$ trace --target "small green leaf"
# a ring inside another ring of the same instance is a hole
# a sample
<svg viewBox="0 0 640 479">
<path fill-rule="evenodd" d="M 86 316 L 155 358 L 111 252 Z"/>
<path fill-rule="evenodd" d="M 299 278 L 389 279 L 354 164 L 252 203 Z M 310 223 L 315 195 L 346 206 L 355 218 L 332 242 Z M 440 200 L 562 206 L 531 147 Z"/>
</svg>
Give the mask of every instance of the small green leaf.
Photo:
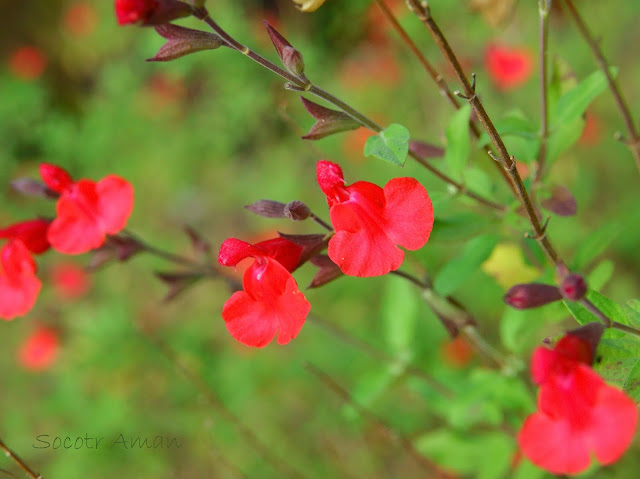
<svg viewBox="0 0 640 479">
<path fill-rule="evenodd" d="M 548 162 L 552 162 L 577 142 L 581 136 L 585 125 L 585 121 L 581 116 L 570 121 L 561 124 L 553 130 L 548 140 L 547 157 Z"/>
<path fill-rule="evenodd" d="M 571 270 L 580 270 L 585 268 L 591 261 L 602 253 L 616 238 L 623 231 L 619 221 L 615 220 L 599 226 L 592 234 L 582 240 L 575 253 L 571 266 Z"/>
<path fill-rule="evenodd" d="M 430 242 L 444 242 L 465 240 L 477 235 L 481 232 L 489 229 L 490 223 L 488 219 L 473 213 L 461 213 L 444 218 L 436 217 L 434 221 L 433 231 L 430 237 Z"/>
<path fill-rule="evenodd" d="M 445 153 L 445 162 L 449 169 L 451 176 L 458 180 L 462 180 L 462 174 L 467 164 L 470 151 L 470 146 L 469 121 L 472 107 L 468 104 L 459 109 L 452 117 L 446 129 L 445 134 L 447 142 Z"/>
<path fill-rule="evenodd" d="M 596 71 L 590 75 L 575 87 L 560 97 L 556 104 L 551 108 L 550 117 L 552 130 L 566 123 L 573 122 L 584 114 L 587 108 L 597 96 L 607 88 L 607 80 L 605 74 L 601 71 Z M 612 68 L 611 72 L 614 78 L 618 70 Z"/>
<path fill-rule="evenodd" d="M 360 406 L 367 407 L 373 403 L 392 383 L 398 377 L 390 366 L 383 369 L 379 369 L 371 370 L 361 376 L 352 388 L 351 393 L 354 402 Z M 357 410 L 351 405 L 345 405 L 342 410 L 343 414 L 350 419 L 355 419 L 359 417 Z"/>
<path fill-rule="evenodd" d="M 377 158 L 398 166 L 403 166 L 406 160 L 409 148 L 410 133 L 404 126 L 397 124 L 392 124 L 377 135 L 370 137 L 365 144 L 364 153 L 367 157 L 373 156 Z"/>
<path fill-rule="evenodd" d="M 441 296 L 446 296 L 454 292 L 472 274 L 479 269 L 481 265 L 491 254 L 499 239 L 497 235 L 482 235 L 468 242 L 462 250 L 461 254 L 451 260 L 442 267 L 435 279 L 434 284 L 434 288 Z"/>
<path fill-rule="evenodd" d="M 635 363 L 635 364 L 630 370 L 628 375 L 624 383 L 623 389 L 636 403 L 640 402 L 640 360 Z"/>
<path fill-rule="evenodd" d="M 614 265 L 613 261 L 608 260 L 604 260 L 599 263 L 590 272 L 587 277 L 587 283 L 592 289 L 597 290 L 601 289 L 611 278 L 613 274 L 614 270 Z"/>
</svg>

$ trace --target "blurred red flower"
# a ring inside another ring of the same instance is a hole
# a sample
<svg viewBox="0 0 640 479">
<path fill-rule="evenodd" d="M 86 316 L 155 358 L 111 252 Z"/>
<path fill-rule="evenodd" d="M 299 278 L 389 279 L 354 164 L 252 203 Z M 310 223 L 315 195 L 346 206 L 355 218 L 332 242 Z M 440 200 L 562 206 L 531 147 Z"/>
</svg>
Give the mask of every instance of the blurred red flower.
<svg viewBox="0 0 640 479">
<path fill-rule="evenodd" d="M 18 352 L 18 362 L 23 368 L 34 371 L 39 371 L 49 369 L 54 363 L 57 358 L 59 350 L 59 340 L 57 332 L 54 329 L 43 326 L 39 326 L 29 335 L 21 346 Z"/>
<path fill-rule="evenodd" d="M 124 228 L 132 211 L 134 193 L 131 184 L 116 175 L 110 175 L 97 182 L 85 179 L 74 182 L 66 171 L 60 167 L 48 164 L 41 164 L 40 171 L 44 183 L 51 189 L 60 194 L 56 207 L 57 216 L 48 229 L 48 239 L 54 249 L 65 254 L 78 254 L 87 252 L 102 245 L 107 234 L 116 234 Z"/>
<path fill-rule="evenodd" d="M 64 15 L 64 25 L 67 31 L 71 34 L 78 37 L 84 37 L 89 35 L 94 31 L 98 21 L 96 10 L 91 4 L 83 2 L 79 2 L 73 4 L 68 7 Z"/>
<path fill-rule="evenodd" d="M 512 48 L 502 45 L 496 44 L 492 44 L 487 47 L 485 55 L 485 65 L 491 79 L 498 88 L 504 90 L 515 88 L 521 85 L 527 81 L 531 75 L 533 70 L 533 55 L 529 50 L 522 48 Z"/>
<path fill-rule="evenodd" d="M 41 254 L 48 250 L 50 246 L 47 236 L 48 229 L 51 222 L 47 220 L 35 219 L 9 225 L 5 228 L 0 229 L 0 239 L 16 239 L 21 240 L 28 250 L 35 254 Z"/>
<path fill-rule="evenodd" d="M 142 23 L 146 22 L 153 14 L 155 10 L 159 7 L 159 0 L 115 0 L 115 8 L 117 20 L 119 25 Z"/>
<path fill-rule="evenodd" d="M 636 404 L 623 392 L 606 384 L 590 367 L 591 359 L 590 347 L 587 342 L 568 333 L 559 341 L 554 350 L 540 347 L 534 353 L 532 361 L 532 375 L 535 382 L 540 385 L 538 400 L 538 411 L 526 419 L 518 436 L 518 442 L 525 456 L 538 466 L 555 474 L 578 474 L 589 467 L 592 453 L 604 465 L 614 463 L 632 443 L 638 420 L 638 410 Z"/>
<path fill-rule="evenodd" d="M 332 224 L 336 232 L 329 242 L 328 255 L 346 275 L 362 277 L 379 276 L 398 269 L 403 262 L 404 252 L 398 248 L 398 245 L 410 250 L 417 250 L 427 242 L 432 229 L 434 220 L 432 203 L 426 190 L 418 181 L 412 178 L 396 178 L 391 180 L 382 188 L 372 183 L 360 181 L 346 187 L 342 170 L 339 165 L 326 161 L 320 161 L 317 165 L 317 180 L 327 199 Z"/>
<path fill-rule="evenodd" d="M 270 343 L 278 331 L 277 344 L 286 344 L 297 336 L 303 325 L 311 306 L 299 289 L 297 283 L 290 273 L 296 268 L 302 251 L 301 247 L 283 238 L 278 238 L 265 241 L 253 245 L 234 238 L 228 238 L 221 246 L 218 260 L 222 266 L 235 266 L 244 259 L 251 257 L 255 260 L 243 275 L 243 291 L 236 291 L 223 307 L 222 316 L 231 335 L 246 346 L 263 347 Z"/>
<path fill-rule="evenodd" d="M 41 283 L 35 275 L 37 268 L 28 249 L 20 239 L 12 239 L 0 248 L 0 318 L 7 320 L 26 314 L 33 306 L 41 287 Z"/>
<path fill-rule="evenodd" d="M 64 262 L 54 266 L 51 271 L 51 279 L 54 287 L 59 296 L 65 299 L 74 299 L 83 296 L 88 290 L 91 284 L 89 276 L 85 269 L 71 262 Z"/>
<path fill-rule="evenodd" d="M 15 50 L 9 59 L 8 66 L 12 74 L 21 79 L 27 81 L 32 81 L 43 75 L 47 65 L 47 60 L 46 56 L 42 50 L 36 47 L 29 46 L 25 46 Z"/>
</svg>

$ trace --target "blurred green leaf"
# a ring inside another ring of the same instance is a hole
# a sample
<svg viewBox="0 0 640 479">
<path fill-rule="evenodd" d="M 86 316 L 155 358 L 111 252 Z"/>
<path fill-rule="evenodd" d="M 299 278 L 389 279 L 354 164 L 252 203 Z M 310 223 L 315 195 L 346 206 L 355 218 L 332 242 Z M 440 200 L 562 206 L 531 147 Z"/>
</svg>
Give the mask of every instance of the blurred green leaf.
<svg viewBox="0 0 640 479">
<path fill-rule="evenodd" d="M 436 216 L 434 223 L 433 230 L 430 237 L 430 241 L 434 242 L 443 242 L 464 240 L 474 236 L 486 230 L 491 224 L 488 218 L 472 213 L 461 213 L 442 218 Z"/>
<path fill-rule="evenodd" d="M 602 253 L 615 239 L 621 233 L 622 229 L 620 221 L 612 221 L 601 225 L 590 234 L 582 239 L 574 255 L 571 265 L 571 270 L 578 270 L 585 269 L 591 261 Z"/>
<path fill-rule="evenodd" d="M 366 408 L 373 403 L 392 383 L 398 377 L 396 372 L 391 366 L 386 368 L 369 370 L 358 379 L 351 389 L 351 395 L 355 403 Z M 357 410 L 351 405 L 348 404 L 343 407 L 343 414 L 348 418 L 353 420 L 359 417 Z"/>
<path fill-rule="evenodd" d="M 372 156 L 398 166 L 403 166 L 406 160 L 409 148 L 410 133 L 405 127 L 399 124 L 391 124 L 389 127 L 374 136 L 369 137 L 365 144 L 364 155 L 368 157 Z"/>
<path fill-rule="evenodd" d="M 439 429 L 424 435 L 415 442 L 416 449 L 423 454 L 443 467 L 461 474 L 470 474 L 479 479 L 501 479 L 506 473 L 510 465 L 516 448 L 515 441 L 505 433 L 497 432 L 490 432 L 482 434 L 464 435 L 449 430 Z"/>
<path fill-rule="evenodd" d="M 435 277 L 434 284 L 434 288 L 441 296 L 446 296 L 452 293 L 465 282 L 468 277 L 480 268 L 481 264 L 490 256 L 499 239 L 498 235 L 481 235 L 469 241 L 464 247 L 460 255 L 452 259 L 443 266 Z"/>
<path fill-rule="evenodd" d="M 559 321 L 567 317 L 567 312 L 565 308 L 561 303 L 557 302 L 538 308 L 527 310 L 519 310 L 507 307 L 500 323 L 500 335 L 503 345 L 512 352 L 520 354 L 529 350 L 535 345 L 539 344 L 543 338 L 541 332 L 545 325 L 550 323 Z"/>
<path fill-rule="evenodd" d="M 589 287 L 595 290 L 599 290 L 608 283 L 612 276 L 614 271 L 614 265 L 613 261 L 608 260 L 604 260 L 599 263 L 591 270 L 586 279 Z"/>
<path fill-rule="evenodd" d="M 623 307 L 626 315 L 628 320 L 629 320 L 629 324 L 635 327 L 640 327 L 640 300 L 636 299 L 630 299 Z"/>
<path fill-rule="evenodd" d="M 547 151 L 547 161 L 552 162 L 559 156 L 577 142 L 581 136 L 584 128 L 585 122 L 584 118 L 579 117 L 568 122 L 560 124 L 557 128 L 555 128 L 549 137 Z"/>
<path fill-rule="evenodd" d="M 589 290 L 585 297 L 590 301 L 607 316 L 612 320 L 624 324 L 628 324 L 628 319 L 624 309 L 620 305 L 594 290 Z M 596 316 L 579 303 L 572 301 L 564 300 L 563 303 L 575 319 L 582 325 L 599 320 Z"/>
<path fill-rule="evenodd" d="M 471 143 L 470 144 L 469 122 L 471 111 L 471 106 L 467 104 L 454 113 L 445 131 L 447 143 L 445 153 L 445 162 L 452 177 L 457 180 L 461 180 L 463 172 L 467 164 L 469 156 Z"/>
<path fill-rule="evenodd" d="M 495 127 L 505 143 L 510 153 L 519 160 L 528 163 L 536 159 L 539 147 L 539 136 L 537 126 L 534 126 L 521 110 L 512 110 L 495 122 Z M 479 139 L 479 143 L 485 145 L 490 143 L 489 135 L 484 131 Z"/>
<path fill-rule="evenodd" d="M 573 122 L 584 114 L 587 108 L 599 94 L 603 92 L 607 87 L 607 79 L 603 72 L 598 70 L 587 77 L 574 88 L 562 95 L 551 109 L 550 114 L 550 121 L 552 130 L 568 123 Z M 611 74 L 615 77 L 617 74 L 617 69 L 611 68 Z"/>
<path fill-rule="evenodd" d="M 386 288 L 382 299 L 381 310 L 382 319 L 385 331 L 385 337 L 392 352 L 405 362 L 411 357 L 416 318 L 419 310 L 420 299 L 417 295 L 415 286 L 402 278 L 390 276 L 387 280 Z"/>
<path fill-rule="evenodd" d="M 494 186 L 490 176 L 483 170 L 479 168 L 471 166 L 464 171 L 464 185 L 470 190 L 489 198 L 493 196 L 493 192 Z"/>
</svg>

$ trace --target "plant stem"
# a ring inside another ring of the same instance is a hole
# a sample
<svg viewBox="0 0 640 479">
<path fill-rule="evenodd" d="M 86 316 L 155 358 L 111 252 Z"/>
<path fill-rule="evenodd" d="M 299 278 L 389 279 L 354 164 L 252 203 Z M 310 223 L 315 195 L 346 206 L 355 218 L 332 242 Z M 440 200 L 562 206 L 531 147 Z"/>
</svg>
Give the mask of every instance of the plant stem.
<svg viewBox="0 0 640 479">
<path fill-rule="evenodd" d="M 625 142 L 632 154 L 635 160 L 637 168 L 640 173 L 640 135 L 636 125 L 633 120 L 627 103 L 616 81 L 611 74 L 609 65 L 600 47 L 587 27 L 571 0 L 565 0 L 565 3 L 579 30 L 595 56 L 599 67 L 606 77 L 610 89 L 614 97 L 615 102 L 622 115 L 626 128 L 630 138 Z"/>
<path fill-rule="evenodd" d="M 392 428 L 384 421 L 376 415 L 356 402 L 349 392 L 341 386 L 326 373 L 311 363 L 307 363 L 305 368 L 313 375 L 323 383 L 345 402 L 357 410 L 358 413 L 384 431 L 391 442 L 399 444 L 423 469 L 434 475 L 429 477 L 437 477 L 445 479 L 450 479 L 453 477 L 440 469 L 438 465 L 416 450 L 415 447 L 411 441 Z"/>
<path fill-rule="evenodd" d="M 540 98 L 541 116 L 540 139 L 540 146 L 534 180 L 534 186 L 533 193 L 540 184 L 544 173 L 548 142 L 548 43 L 548 16 L 551 4 L 551 0 L 539 0 L 538 8 L 540 17 L 539 36 L 539 44 L 540 52 L 539 56 L 540 80 Z"/>
<path fill-rule="evenodd" d="M 440 75 L 422 53 L 418 47 L 405 30 L 400 24 L 395 16 L 384 0 L 374 0 L 403 41 L 418 60 L 431 78 L 437 85 L 442 96 L 446 98 L 457 111 L 460 107 L 455 96 L 448 87 L 441 74 Z M 479 132 L 475 124 L 470 123 L 470 127 L 476 138 L 479 137 Z"/>
<path fill-rule="evenodd" d="M 41 475 L 35 472 L 16 454 L 0 439 L 0 450 L 4 452 L 5 456 L 11 460 L 16 464 L 32 479 L 44 479 Z"/>
<path fill-rule="evenodd" d="M 303 80 L 295 76 L 266 59 L 240 43 L 232 37 L 211 18 L 205 7 L 194 8 L 194 15 L 209 25 L 214 32 L 219 35 L 228 46 L 238 51 L 267 69 L 287 80 L 289 89 L 310 93 L 334 105 L 365 127 L 377 133 L 381 132 L 384 128 L 354 108 L 333 95 L 307 80 Z M 430 163 L 410 151 L 408 155 L 440 179 L 454 187 L 457 191 L 494 210 L 502 212 L 507 209 L 503 206 L 466 189 L 463 185 L 439 170 Z"/>
<path fill-rule="evenodd" d="M 515 158 L 511 156 L 475 91 L 475 86 L 470 83 L 448 41 L 431 15 L 429 5 L 421 3 L 417 0 L 407 0 L 408 5 L 416 15 L 426 26 L 445 57 L 452 67 L 458 79 L 462 86 L 465 97 L 471 105 L 478 119 L 489 136 L 493 145 L 498 152 L 497 157 L 491 156 L 500 164 L 507 174 L 516 196 L 524 208 L 525 213 L 532 227 L 534 236 L 550 261 L 555 265 L 562 262 L 546 235 L 546 228 L 541 225 L 532 201 L 516 168 Z"/>
<path fill-rule="evenodd" d="M 607 328 L 611 328 L 620 330 L 633 335 L 640 337 L 640 330 L 624 324 L 612 320 L 594 304 L 586 298 L 583 298 L 578 302 L 582 305 L 598 318 Z"/>
<path fill-rule="evenodd" d="M 450 104 L 457 110 L 460 108 L 455 96 L 447 86 L 441 74 L 436 71 L 409 36 L 387 5 L 384 0 L 374 0 L 378 5 L 401 38 L 423 66 L 429 75 L 436 84 L 442 95 L 448 99 Z M 476 139 L 480 139 L 480 133 L 475 123 L 470 118 L 469 125 L 470 131 Z M 501 175 L 510 183 L 505 171 L 501 168 L 499 164 L 495 164 Z"/>
</svg>

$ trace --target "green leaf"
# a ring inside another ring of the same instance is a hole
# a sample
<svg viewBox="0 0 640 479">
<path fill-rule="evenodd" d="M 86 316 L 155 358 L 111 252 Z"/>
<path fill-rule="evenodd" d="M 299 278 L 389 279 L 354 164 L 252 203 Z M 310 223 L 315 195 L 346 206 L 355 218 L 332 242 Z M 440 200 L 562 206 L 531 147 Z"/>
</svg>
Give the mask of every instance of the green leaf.
<svg viewBox="0 0 640 479">
<path fill-rule="evenodd" d="M 571 270 L 580 270 L 585 268 L 591 261 L 602 253 L 616 238 L 623 231 L 619 221 L 615 220 L 604 224 L 600 225 L 594 232 L 582 240 L 575 253 L 571 265 Z"/>
<path fill-rule="evenodd" d="M 466 169 L 464 173 L 464 182 L 466 187 L 470 190 L 489 198 L 493 196 L 493 192 L 494 186 L 490 176 L 482 169 L 473 166 Z"/>
<path fill-rule="evenodd" d="M 498 235 L 483 235 L 473 239 L 466 244 L 459 256 L 455 257 L 443 266 L 436 277 L 434 283 L 434 288 L 441 296 L 446 296 L 452 293 L 472 274 L 479 269 L 481 265 L 491 254 L 499 239 Z"/>
<path fill-rule="evenodd" d="M 369 138 L 365 144 L 364 153 L 367 157 L 373 156 L 377 158 L 398 166 L 403 166 L 406 160 L 409 148 L 410 133 L 404 126 L 397 124 L 392 124 L 376 135 Z"/>
<path fill-rule="evenodd" d="M 566 123 L 573 122 L 584 114 L 587 108 L 597 96 L 607 88 L 607 80 L 605 74 L 601 71 L 596 71 L 590 75 L 575 87 L 560 97 L 556 104 L 552 108 L 550 114 L 550 122 L 552 126 L 552 130 Z M 618 70 L 612 68 L 611 72 L 614 78 Z"/>
<path fill-rule="evenodd" d="M 597 352 L 595 370 L 608 382 L 620 387 L 632 397 L 636 402 L 640 402 L 640 339 L 628 335 L 616 338 L 606 337 L 611 335 L 611 330 L 607 330 L 604 337 L 598 346 Z"/>
<path fill-rule="evenodd" d="M 392 352 L 405 361 L 410 360 L 416 320 L 418 314 L 420 299 L 416 294 L 414 286 L 402 278 L 392 276 L 388 278 L 385 292 L 382 300 L 381 313 L 385 331 L 385 337 Z"/>
<path fill-rule="evenodd" d="M 614 265 L 613 261 L 608 260 L 604 260 L 597 264 L 590 272 L 587 277 L 587 283 L 592 289 L 597 290 L 601 289 L 611 278 L 613 274 L 614 270 Z"/>
<path fill-rule="evenodd" d="M 565 307 L 561 303 L 557 302 L 546 305 L 542 307 L 528 310 L 519 310 L 512 308 L 507 308 L 500 323 L 500 335 L 503 345 L 512 352 L 520 354 L 531 349 L 535 345 L 539 344 L 542 336 L 541 331 L 547 323 L 556 322 L 566 318 L 567 314 Z"/>
<path fill-rule="evenodd" d="M 430 237 L 430 242 L 445 242 L 465 240 L 477 235 L 481 232 L 488 229 L 490 223 L 487 218 L 473 213 L 462 213 L 443 218 L 437 216 L 435 219 L 432 233 Z"/>
<path fill-rule="evenodd" d="M 351 390 L 351 394 L 354 402 L 360 406 L 367 407 L 373 403 L 392 383 L 398 376 L 390 366 L 383 369 L 377 369 L 368 371 L 360 377 Z M 355 419 L 359 417 L 357 410 L 352 405 L 345 405 L 342 410 L 343 414 L 350 419 Z"/>
<path fill-rule="evenodd" d="M 630 299 L 623 307 L 626 315 L 628 320 L 629 320 L 629 324 L 637 328 L 640 328 L 640 300 L 636 299 Z"/>
<path fill-rule="evenodd" d="M 640 402 L 640 360 L 635 363 L 635 364 L 630 370 L 624 384 L 623 389 L 636 403 Z"/>
<path fill-rule="evenodd" d="M 447 430 L 439 429 L 428 433 L 419 438 L 415 443 L 416 448 L 423 454 L 431 459 L 439 465 L 461 474 L 467 474 L 479 479 L 499 479 L 505 476 L 509 468 L 516 446 L 514 440 L 505 433 L 497 432 L 478 433 L 474 435 L 462 434 Z"/>
<path fill-rule="evenodd" d="M 615 302 L 595 291 L 589 290 L 586 295 L 586 299 L 590 301 L 607 316 L 612 320 L 625 324 L 629 323 L 625 310 Z M 579 303 L 571 301 L 563 300 L 564 304 L 577 321 L 582 325 L 599 320 L 596 316 Z"/>
<path fill-rule="evenodd" d="M 513 110 L 495 122 L 495 127 L 502 138 L 509 152 L 519 160 L 528 163 L 537 158 L 539 147 L 539 135 L 537 129 L 521 111 L 517 110 Z M 483 132 L 479 140 L 479 144 L 486 145 L 491 143 L 487 133 Z"/>
<path fill-rule="evenodd" d="M 547 152 L 547 159 L 549 163 L 553 161 L 577 142 L 581 136 L 585 125 L 585 121 L 581 116 L 568 122 L 559 125 L 553 131 L 549 137 Z"/>
<path fill-rule="evenodd" d="M 462 174 L 467 164 L 471 146 L 469 130 L 469 121 L 472 107 L 468 104 L 460 108 L 452 117 L 445 131 L 447 143 L 445 154 L 445 163 L 448 167 L 451 175 L 455 180 L 462 180 Z"/>
</svg>

